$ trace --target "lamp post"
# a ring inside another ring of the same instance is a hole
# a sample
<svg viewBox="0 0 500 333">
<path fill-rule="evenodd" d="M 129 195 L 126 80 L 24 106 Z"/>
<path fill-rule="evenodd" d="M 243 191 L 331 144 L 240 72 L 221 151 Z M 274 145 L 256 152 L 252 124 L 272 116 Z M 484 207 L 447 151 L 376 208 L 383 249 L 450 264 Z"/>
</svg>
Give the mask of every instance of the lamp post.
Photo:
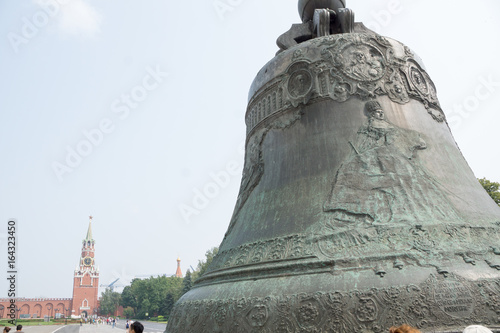
<svg viewBox="0 0 500 333">
<path fill-rule="evenodd" d="M 68 315 L 70 309 L 69 308 L 65 308 L 66 313 L 65 320 L 65 325 L 67 325 L 67 321 Z"/>
<path fill-rule="evenodd" d="M 17 322 L 20 314 L 19 313 L 21 309 L 20 308 L 16 308 L 17 315 L 16 318 L 15 322 L 15 326 L 17 326 Z"/>
<path fill-rule="evenodd" d="M 52 308 L 49 304 L 49 306 L 47 306 L 48 314 L 48 322 L 50 322 L 51 315 L 52 311 L 51 312 Z"/>
</svg>

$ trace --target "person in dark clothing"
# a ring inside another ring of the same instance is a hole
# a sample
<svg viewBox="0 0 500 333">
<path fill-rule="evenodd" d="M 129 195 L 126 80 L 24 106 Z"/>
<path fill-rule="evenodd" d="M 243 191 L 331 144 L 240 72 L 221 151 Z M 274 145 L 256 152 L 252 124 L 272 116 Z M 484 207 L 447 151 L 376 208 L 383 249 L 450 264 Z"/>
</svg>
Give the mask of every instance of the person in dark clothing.
<svg viewBox="0 0 500 333">
<path fill-rule="evenodd" d="M 130 328 L 129 333 L 143 333 L 144 327 L 140 322 L 136 321 L 134 321 L 130 326 Z"/>
</svg>

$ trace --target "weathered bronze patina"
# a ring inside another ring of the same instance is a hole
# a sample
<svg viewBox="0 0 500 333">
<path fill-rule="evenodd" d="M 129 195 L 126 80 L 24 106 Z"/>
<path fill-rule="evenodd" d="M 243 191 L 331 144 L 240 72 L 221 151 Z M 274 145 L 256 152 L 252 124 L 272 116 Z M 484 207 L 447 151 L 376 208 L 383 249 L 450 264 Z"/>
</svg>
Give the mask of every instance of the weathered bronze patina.
<svg viewBox="0 0 500 333">
<path fill-rule="evenodd" d="M 280 51 L 258 74 L 251 88 L 246 116 L 247 132 L 245 164 L 240 191 L 232 219 L 219 251 L 208 271 L 176 305 L 167 328 L 167 333 L 312 332 L 320 333 L 387 332 L 390 326 L 406 323 L 421 328 L 424 332 L 459 331 L 473 322 L 495 327 L 500 316 L 500 209 L 488 196 L 476 179 L 455 143 L 436 95 L 436 88 L 419 59 L 409 48 L 397 41 L 381 36 L 354 22 L 352 12 L 344 7 L 344 1 L 311 1 L 299 1 L 299 11 L 303 20 L 278 39 Z"/>
</svg>

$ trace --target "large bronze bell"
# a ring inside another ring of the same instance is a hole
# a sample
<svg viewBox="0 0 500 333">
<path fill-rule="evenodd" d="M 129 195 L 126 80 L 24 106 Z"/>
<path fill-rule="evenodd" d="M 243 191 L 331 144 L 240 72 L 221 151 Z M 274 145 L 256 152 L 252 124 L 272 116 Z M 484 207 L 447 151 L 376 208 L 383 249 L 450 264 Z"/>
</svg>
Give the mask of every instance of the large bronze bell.
<svg viewBox="0 0 500 333">
<path fill-rule="evenodd" d="M 247 134 L 245 164 L 241 186 L 233 216 L 219 252 L 208 271 L 176 305 L 166 329 L 166 333 L 207 332 L 314 332 L 318 333 L 387 332 L 388 327 L 405 323 L 429 332 L 458 331 L 473 323 L 496 326 L 500 316 L 500 209 L 481 187 L 455 143 L 436 95 L 436 89 L 419 58 L 402 43 L 379 35 L 354 21 L 354 15 L 341 0 L 299 1 L 299 11 L 303 20 L 278 39 L 280 51 L 258 74 L 252 85 L 246 114 Z"/>
</svg>

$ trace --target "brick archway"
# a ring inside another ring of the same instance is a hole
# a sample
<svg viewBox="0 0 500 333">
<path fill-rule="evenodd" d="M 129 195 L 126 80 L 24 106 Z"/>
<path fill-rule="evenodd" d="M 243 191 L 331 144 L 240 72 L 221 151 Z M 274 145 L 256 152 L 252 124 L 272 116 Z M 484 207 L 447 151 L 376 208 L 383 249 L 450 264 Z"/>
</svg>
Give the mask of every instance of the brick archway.
<svg viewBox="0 0 500 333">
<path fill-rule="evenodd" d="M 52 303 L 47 303 L 46 306 L 47 315 L 51 317 L 53 316 L 54 311 L 54 307 Z"/>
<path fill-rule="evenodd" d="M 23 304 L 20 308 L 19 316 L 20 315 L 30 314 L 30 306 L 27 304 Z"/>
<path fill-rule="evenodd" d="M 66 315 L 65 307 L 63 303 L 58 303 L 56 307 L 57 310 L 60 310 L 57 312 L 61 314 L 61 316 L 65 317 Z"/>
<path fill-rule="evenodd" d="M 34 307 L 33 315 L 36 315 L 37 318 L 41 318 L 42 316 L 42 305 L 40 304 L 36 304 Z"/>
</svg>

